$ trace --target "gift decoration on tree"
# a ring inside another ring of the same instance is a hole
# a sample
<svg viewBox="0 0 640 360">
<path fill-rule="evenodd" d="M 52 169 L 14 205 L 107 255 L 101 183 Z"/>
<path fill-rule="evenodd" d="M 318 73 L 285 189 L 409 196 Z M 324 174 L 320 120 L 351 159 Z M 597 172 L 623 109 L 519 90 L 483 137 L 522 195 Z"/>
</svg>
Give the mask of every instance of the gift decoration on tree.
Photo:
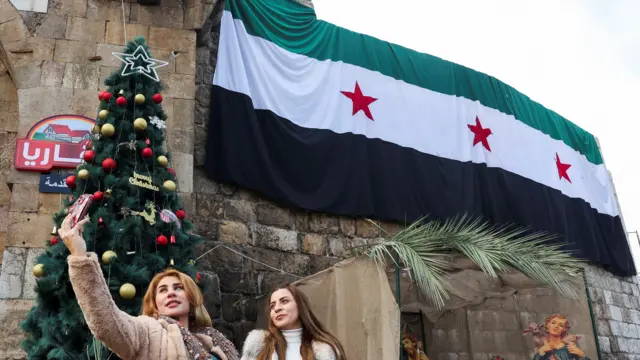
<svg viewBox="0 0 640 360">
<path fill-rule="evenodd" d="M 145 38 L 139 37 L 127 44 L 124 53 L 113 53 L 123 61 L 120 72 L 114 73 L 104 81 L 107 88 L 98 94 L 99 105 L 92 140 L 82 155 L 84 161 L 66 181 L 73 193 L 65 199 L 63 208 L 53 217 L 56 226 L 43 254 L 37 258 L 33 273 L 37 280 L 37 304 L 32 308 L 22 326 L 27 338 L 22 345 L 29 359 L 117 358 L 115 354 L 98 349 L 99 342 L 95 341 L 86 325 L 68 276 L 67 256 L 69 252 L 55 230 L 70 213 L 77 222 L 86 214 L 92 219 L 85 225 L 83 235 L 87 244 L 87 250 L 95 252 L 101 260 L 104 275 L 116 305 L 122 310 L 134 316 L 140 314 L 141 300 L 152 277 L 169 267 L 173 267 L 199 280 L 194 267 L 193 255 L 194 249 L 200 238 L 190 233 L 193 226 L 181 205 L 177 192 L 176 173 L 170 166 L 170 154 L 164 149 L 166 115 L 162 108 L 162 85 L 155 69 L 168 63 L 149 57 Z"/>
</svg>

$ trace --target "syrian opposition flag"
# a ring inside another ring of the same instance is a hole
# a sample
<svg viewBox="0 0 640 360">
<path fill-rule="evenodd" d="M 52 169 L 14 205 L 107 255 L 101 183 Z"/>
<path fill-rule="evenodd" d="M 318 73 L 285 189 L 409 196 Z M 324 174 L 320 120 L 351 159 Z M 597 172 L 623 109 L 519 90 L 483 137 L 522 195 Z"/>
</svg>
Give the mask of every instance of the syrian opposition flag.
<svg viewBox="0 0 640 360">
<path fill-rule="evenodd" d="M 613 187 L 594 136 L 498 80 L 456 64 L 317 20 L 314 11 L 291 0 L 227 0 L 223 14 L 211 105 L 206 164 L 207 171 L 215 180 L 234 183 L 257 191 L 277 201 L 314 211 L 407 223 L 425 215 L 443 219 L 464 215 L 480 215 L 498 224 L 522 225 L 560 235 L 560 240 L 569 243 L 576 256 L 591 260 L 620 275 L 632 275 L 636 272 L 621 221 Z"/>
</svg>

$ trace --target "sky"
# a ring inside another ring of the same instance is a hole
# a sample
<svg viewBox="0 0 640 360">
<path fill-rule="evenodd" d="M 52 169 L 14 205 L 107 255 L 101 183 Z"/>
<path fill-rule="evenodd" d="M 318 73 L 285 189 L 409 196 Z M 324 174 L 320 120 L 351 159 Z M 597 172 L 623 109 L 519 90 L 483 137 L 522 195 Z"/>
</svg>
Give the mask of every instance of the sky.
<svg viewBox="0 0 640 360">
<path fill-rule="evenodd" d="M 640 115 L 637 109 L 640 100 L 640 0 L 542 0 L 532 1 L 516 0 L 399 0 L 388 1 L 362 0 L 312 0 L 318 18 L 345 28 L 451 61 L 495 77 L 570 120 L 598 138 L 606 166 L 612 174 L 627 231 L 640 231 Z M 637 267 L 640 271 L 640 239 L 631 233 L 629 238 Z"/>
</svg>

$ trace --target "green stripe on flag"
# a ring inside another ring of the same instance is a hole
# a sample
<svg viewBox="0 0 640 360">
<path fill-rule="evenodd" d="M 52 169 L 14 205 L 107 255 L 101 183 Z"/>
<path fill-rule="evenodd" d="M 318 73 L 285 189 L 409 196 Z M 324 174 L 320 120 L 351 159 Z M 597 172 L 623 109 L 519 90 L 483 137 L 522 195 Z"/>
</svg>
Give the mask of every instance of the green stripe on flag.
<svg viewBox="0 0 640 360">
<path fill-rule="evenodd" d="M 520 121 L 564 143 L 583 155 L 592 163 L 598 165 L 603 163 L 595 138 L 585 130 L 495 78 L 454 63 L 369 36 L 351 31 L 317 19 L 314 10 L 291 0 L 226 0 L 225 9 L 231 13 L 234 19 L 241 20 L 249 34 L 268 40 L 291 52 L 320 60 L 340 61 L 371 70 L 407 83 L 444 94 L 458 96 L 479 102 L 483 105 L 513 116 Z"/>
</svg>

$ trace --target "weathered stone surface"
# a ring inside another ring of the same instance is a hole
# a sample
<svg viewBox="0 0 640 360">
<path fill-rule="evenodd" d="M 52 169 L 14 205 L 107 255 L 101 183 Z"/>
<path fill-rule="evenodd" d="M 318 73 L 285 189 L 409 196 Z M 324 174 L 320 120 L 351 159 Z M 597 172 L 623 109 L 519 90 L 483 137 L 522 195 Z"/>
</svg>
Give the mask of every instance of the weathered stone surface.
<svg viewBox="0 0 640 360">
<path fill-rule="evenodd" d="M 222 293 L 230 293 L 252 295 L 258 293 L 258 285 L 257 276 L 252 272 L 233 271 L 225 269 L 220 269 L 218 273 Z"/>
<path fill-rule="evenodd" d="M 41 62 L 34 62 L 31 63 L 13 67 L 14 81 L 16 87 L 20 89 L 31 88 L 39 87 L 41 79 Z"/>
<path fill-rule="evenodd" d="M 51 216 L 47 214 L 28 213 L 9 211 L 9 225 L 7 231 L 6 246 L 25 247 L 40 247 L 44 246 L 45 242 L 49 237 L 53 224 Z"/>
<path fill-rule="evenodd" d="M 200 272 L 201 276 L 201 282 L 204 287 L 203 295 L 204 301 L 205 306 L 210 313 L 210 315 L 214 316 L 214 314 L 211 314 L 212 310 L 218 307 L 221 303 L 221 299 L 220 282 L 217 274 L 211 272 L 205 271 Z"/>
<path fill-rule="evenodd" d="M 35 35 L 41 37 L 46 37 L 54 39 L 64 39 L 66 34 L 67 24 L 67 19 L 63 16 L 58 15 L 54 13 L 48 13 L 42 22 L 36 29 Z"/>
<path fill-rule="evenodd" d="M 55 14 L 63 16 L 68 16 L 85 17 L 87 12 L 87 0 L 49 0 L 49 8 L 52 9 Z"/>
<path fill-rule="evenodd" d="M 331 216 L 323 214 L 315 213 L 311 213 L 309 220 L 309 228 L 312 232 L 321 233 L 331 234 L 335 234 L 339 233 L 340 229 L 339 227 L 338 218 Z"/>
<path fill-rule="evenodd" d="M 37 200 L 38 212 L 42 214 L 54 214 L 61 208 L 62 204 L 61 198 L 60 194 L 46 193 L 37 193 Z M 32 186 L 31 184 L 27 186 Z"/>
<path fill-rule="evenodd" d="M 36 278 L 33 276 L 32 271 L 33 267 L 37 264 L 37 259 L 45 250 L 37 247 L 36 249 L 28 249 L 26 263 L 24 273 L 24 282 L 22 298 L 25 299 L 36 299 L 37 295 L 36 290 Z"/>
<path fill-rule="evenodd" d="M 309 263 L 309 274 L 314 274 L 330 267 L 337 263 L 341 260 L 340 258 L 325 256 L 321 256 L 311 255 Z"/>
<path fill-rule="evenodd" d="M 193 120 L 195 108 L 195 100 L 189 99 L 176 98 L 173 102 L 173 115 L 167 122 L 167 127 L 168 131 L 181 130 L 190 130 L 192 133 L 194 128 Z"/>
<path fill-rule="evenodd" d="M 195 53 L 196 43 L 196 32 L 189 30 L 170 29 L 170 28 L 151 26 L 149 30 L 149 45 L 155 48 L 185 52 L 191 51 Z"/>
<path fill-rule="evenodd" d="M 74 40 L 87 42 L 104 43 L 106 21 L 79 17 L 69 17 L 68 20 L 65 37 L 70 40 Z"/>
<path fill-rule="evenodd" d="M 117 45 L 125 45 L 124 34 L 124 28 L 121 21 L 110 21 L 106 23 L 106 31 L 105 36 L 104 43 L 108 44 Z M 142 36 L 146 38 L 144 39 L 149 39 L 149 26 L 138 24 L 126 23 L 126 29 L 127 41 L 131 41 L 138 36 Z M 153 43 L 147 42 L 153 47 Z"/>
<path fill-rule="evenodd" d="M 214 194 L 196 192 L 196 209 L 197 215 L 202 217 L 209 218 L 224 218 L 224 210 L 223 201 L 222 197 L 218 197 Z"/>
<path fill-rule="evenodd" d="M 193 192 L 193 155 L 177 152 L 173 152 L 172 154 L 171 167 L 176 171 L 177 175 L 177 183 L 179 191 L 184 192 Z"/>
<path fill-rule="evenodd" d="M 62 87 L 63 78 L 65 73 L 66 63 L 51 61 L 43 61 L 42 68 L 40 80 L 41 85 L 45 87 Z"/>
<path fill-rule="evenodd" d="M 196 7 L 187 7 L 185 10 L 184 19 L 184 23 L 183 28 L 196 30 L 197 29 L 201 29 L 207 18 L 213 9 L 215 4 L 199 3 Z"/>
<path fill-rule="evenodd" d="M 11 208 L 12 211 L 32 212 L 37 212 L 38 208 L 38 186 L 33 184 L 14 184 L 12 189 Z"/>
<path fill-rule="evenodd" d="M 7 183 L 11 183 L 15 184 L 17 183 L 32 184 L 39 184 L 39 180 L 40 176 L 39 173 L 33 172 L 18 171 L 13 167 L 11 167 L 7 175 Z"/>
<path fill-rule="evenodd" d="M 20 113 L 19 136 L 25 136 L 30 129 L 36 122 L 53 114 L 69 114 L 72 108 L 71 104 L 73 91 L 72 89 L 45 87 L 22 89 L 18 90 L 19 96 L 19 109 Z"/>
<path fill-rule="evenodd" d="M 53 60 L 54 54 L 54 49 L 57 41 L 53 39 L 34 37 L 29 37 L 23 41 L 3 44 L 8 54 L 9 59 L 14 67 L 39 61 Z M 12 53 L 11 50 L 22 50 L 20 49 L 31 50 L 33 52 L 25 53 Z"/>
<path fill-rule="evenodd" d="M 0 109 L 3 109 L 0 112 L 0 131 L 5 133 L 8 132 L 10 133 L 18 131 L 19 123 L 18 100 L 17 90 L 11 77 L 5 72 L 0 71 Z M 4 142 L 0 148 L 8 152 L 7 142 Z M 0 169 L 0 171 L 4 171 L 4 169 Z M 5 137 L 8 135 L 2 135 Z"/>
<path fill-rule="evenodd" d="M 86 116 L 90 118 L 95 118 L 98 108 L 95 103 L 97 97 L 96 94 L 98 91 L 94 89 L 90 89 L 75 88 L 73 91 L 72 108 L 73 114 L 81 115 Z"/>
<path fill-rule="evenodd" d="M 0 206 L 0 232 L 5 234 L 8 229 L 9 219 L 9 214 L 10 206 L 6 205 L 2 206 Z M 4 236 L 3 238 L 3 243 L 4 241 Z"/>
<path fill-rule="evenodd" d="M 253 237 L 258 245 L 273 249 L 284 251 L 295 252 L 299 252 L 299 246 L 297 238 L 297 233 L 293 231 L 275 228 L 256 224 L 253 228 Z"/>
<path fill-rule="evenodd" d="M 255 211 L 255 204 L 244 200 L 240 200 L 224 199 L 225 219 L 240 221 L 245 222 L 255 222 L 256 218 Z"/>
<path fill-rule="evenodd" d="M 119 59 L 112 55 L 113 52 L 123 52 L 123 46 L 119 45 L 101 44 L 97 44 L 96 55 L 101 56 L 102 59 L 99 62 L 100 66 L 118 67 L 123 63 Z M 110 3 L 117 4 L 116 2 L 112 2 Z"/>
<path fill-rule="evenodd" d="M 208 84 L 202 84 L 197 86 L 195 95 L 196 105 L 200 107 L 207 107 L 210 102 L 211 95 L 211 91 L 212 87 Z"/>
<path fill-rule="evenodd" d="M 207 253 L 197 262 L 202 270 L 216 271 L 221 268 L 237 270 L 241 270 L 244 265 L 245 258 L 231 251 L 225 247 L 218 245 L 223 245 L 222 243 L 214 241 L 206 241 L 198 245 L 196 252 L 196 254 L 202 254 Z M 232 245 L 227 243 L 226 245 Z"/>
<path fill-rule="evenodd" d="M 243 297 L 241 295 L 233 294 L 222 294 L 222 317 L 225 321 L 232 322 L 236 321 L 241 319 L 242 311 L 240 301 Z"/>
<path fill-rule="evenodd" d="M 208 177 L 202 168 L 196 167 L 194 170 L 194 193 L 201 193 L 214 194 L 218 193 L 218 184 L 214 181 L 208 178 Z"/>
<path fill-rule="evenodd" d="M 62 86 L 66 88 L 74 88 L 90 90 L 97 90 L 100 77 L 100 65 L 96 64 L 77 64 L 67 63 L 64 74 Z"/>
<path fill-rule="evenodd" d="M 273 204 L 264 202 L 256 205 L 256 209 L 257 221 L 262 224 L 291 229 L 293 228 L 293 218 L 289 210 L 285 208 L 279 207 Z"/>
<path fill-rule="evenodd" d="M 176 58 L 171 55 L 171 51 L 169 50 L 153 48 L 149 48 L 149 56 L 156 59 L 162 60 L 168 62 L 168 65 L 155 69 L 162 80 L 168 74 L 174 73 L 176 68 Z"/>
<path fill-rule="evenodd" d="M 309 267 L 310 257 L 309 255 L 298 254 L 282 253 L 282 269 L 287 272 L 293 274 L 297 275 L 304 276 L 308 275 L 309 271 Z"/>
<path fill-rule="evenodd" d="M 327 242 L 326 238 L 320 235 L 314 234 L 305 234 L 302 239 L 302 252 L 307 254 L 322 255 L 327 255 Z"/>
<path fill-rule="evenodd" d="M 379 233 L 379 229 L 372 223 L 365 219 L 357 219 L 355 222 L 356 231 L 356 235 L 360 237 L 369 238 L 376 237 Z"/>
<path fill-rule="evenodd" d="M 240 251 L 245 255 L 251 259 L 246 259 L 246 263 L 247 269 L 262 271 L 275 271 L 281 269 L 281 261 L 283 253 L 273 250 L 266 249 L 258 247 L 245 247 Z"/>
<path fill-rule="evenodd" d="M 298 280 L 298 277 L 278 272 L 263 272 L 258 275 L 259 283 L 259 293 L 269 293 L 277 289 L 282 287 L 287 284 Z"/>
<path fill-rule="evenodd" d="M 294 217 L 294 230 L 301 232 L 305 232 L 309 231 L 309 213 L 302 211 L 298 212 L 297 212 L 293 215 Z"/>
<path fill-rule="evenodd" d="M 0 230 L 0 266 L 2 263 L 3 256 L 4 254 L 5 246 L 5 242 L 6 232 L 1 232 Z M 0 269 L 1 271 L 1 266 Z"/>
<path fill-rule="evenodd" d="M 330 236 L 327 238 L 328 246 L 328 252 L 330 256 L 341 257 L 345 255 L 345 247 L 346 239 L 342 236 Z"/>
<path fill-rule="evenodd" d="M 344 217 L 340 217 L 339 220 L 339 224 L 340 232 L 345 235 L 349 236 L 353 236 L 356 232 L 355 221 L 354 219 Z"/>
<path fill-rule="evenodd" d="M 96 50 L 97 46 L 95 42 L 87 42 L 71 40 L 55 40 L 55 50 L 53 60 L 60 62 L 64 62 L 78 64 L 89 64 L 90 62 L 89 58 L 96 55 Z"/>
<path fill-rule="evenodd" d="M 15 299 L 20 297 L 22 293 L 22 282 L 23 280 L 27 254 L 27 249 L 7 246 L 5 249 L 2 266 L 2 270 L 0 273 L 0 299 Z"/>
<path fill-rule="evenodd" d="M 20 18 L 20 15 L 12 3 L 8 1 L 1 1 L 0 4 L 0 23 L 5 23 L 11 20 L 16 18 Z"/>
<path fill-rule="evenodd" d="M 174 29 L 181 29 L 183 25 L 184 15 L 184 10 L 180 7 L 168 7 L 146 6 L 140 6 L 138 9 L 137 22 L 141 24 Z"/>
<path fill-rule="evenodd" d="M 248 227 L 244 224 L 239 222 L 227 221 L 222 221 L 219 228 L 220 236 L 220 240 L 226 243 L 239 245 L 240 244 L 250 244 L 251 240 L 250 233 Z"/>
<path fill-rule="evenodd" d="M 22 18 L 18 17 L 4 23 L 0 23 L 0 39 L 2 39 L 3 43 L 7 43 L 18 42 L 30 36 L 29 30 L 23 22 Z"/>
<path fill-rule="evenodd" d="M 33 300 L 0 300 L 0 334 L 3 334 L 0 338 L 0 359 L 25 359 L 26 355 L 20 346 L 20 342 L 24 339 L 24 333 L 20 327 L 20 323 L 25 319 L 29 311 L 35 304 Z"/>
<path fill-rule="evenodd" d="M 164 94 L 169 97 L 184 99 L 195 99 L 195 84 L 194 75 L 168 74 L 164 79 L 166 86 Z"/>
<path fill-rule="evenodd" d="M 105 66 L 101 66 L 100 69 L 100 78 L 99 83 L 102 88 L 105 84 L 105 80 L 109 77 L 115 72 L 119 72 L 119 68 L 115 67 Z"/>
<path fill-rule="evenodd" d="M 121 25 L 123 16 L 122 9 L 122 3 L 120 2 L 103 0 L 87 0 L 87 8 L 86 17 L 90 20 L 104 20 L 112 22 L 120 22 Z M 124 5 L 125 18 L 129 19 L 132 4 L 125 2 Z"/>
</svg>

